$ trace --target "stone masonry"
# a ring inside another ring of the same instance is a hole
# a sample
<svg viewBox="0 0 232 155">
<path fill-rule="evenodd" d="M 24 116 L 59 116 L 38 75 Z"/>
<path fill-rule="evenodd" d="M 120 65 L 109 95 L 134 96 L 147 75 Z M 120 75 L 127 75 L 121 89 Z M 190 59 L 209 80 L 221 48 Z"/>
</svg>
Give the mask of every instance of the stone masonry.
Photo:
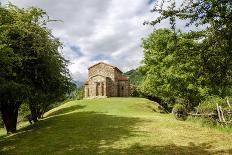
<svg viewBox="0 0 232 155">
<path fill-rule="evenodd" d="M 101 62 L 100 62 L 96 64 L 90 67 L 89 67 L 88 71 L 89 71 L 88 75 L 88 79 L 85 84 L 85 98 L 107 97 L 125 97 L 129 96 L 129 84 L 128 77 L 124 76 L 122 72 L 117 67 Z"/>
</svg>

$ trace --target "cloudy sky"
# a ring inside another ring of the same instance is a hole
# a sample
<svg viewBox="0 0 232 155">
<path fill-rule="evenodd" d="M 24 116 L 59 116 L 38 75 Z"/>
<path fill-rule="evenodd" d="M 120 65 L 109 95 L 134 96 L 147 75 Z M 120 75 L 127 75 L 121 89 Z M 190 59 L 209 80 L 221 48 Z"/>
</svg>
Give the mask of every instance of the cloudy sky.
<svg viewBox="0 0 232 155">
<path fill-rule="evenodd" d="M 141 45 L 141 38 L 145 37 L 152 32 L 152 27 L 143 25 L 143 22 L 147 20 L 154 19 L 154 15 L 150 11 L 154 5 L 154 0 L 9 0 L 15 5 L 26 8 L 32 6 L 40 7 L 45 10 L 52 19 L 59 19 L 64 22 L 56 22 L 49 25 L 53 32 L 54 36 L 60 38 L 64 45 L 63 53 L 65 57 L 71 61 L 69 68 L 74 79 L 80 81 L 86 80 L 87 76 L 88 67 L 100 61 L 106 62 L 116 66 L 124 72 L 138 67 L 143 56 Z M 159 25 L 159 27 L 167 27 L 169 22 L 164 22 Z M 4 4 L 6 0 L 0 0 Z"/>
</svg>

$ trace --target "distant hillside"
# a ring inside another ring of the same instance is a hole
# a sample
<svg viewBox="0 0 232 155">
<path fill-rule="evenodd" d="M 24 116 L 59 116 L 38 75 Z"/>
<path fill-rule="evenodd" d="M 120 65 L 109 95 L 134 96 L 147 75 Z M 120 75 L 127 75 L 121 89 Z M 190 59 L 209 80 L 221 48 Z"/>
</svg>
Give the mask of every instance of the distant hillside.
<svg viewBox="0 0 232 155">
<path fill-rule="evenodd" d="M 134 85 L 139 85 L 142 81 L 144 77 L 142 74 L 143 73 L 140 73 L 138 69 L 134 69 L 129 71 L 123 74 L 129 77 L 129 79 L 130 83 Z"/>
<path fill-rule="evenodd" d="M 78 81 L 72 81 L 76 84 L 77 88 L 83 87 L 84 86 L 84 82 Z"/>
</svg>

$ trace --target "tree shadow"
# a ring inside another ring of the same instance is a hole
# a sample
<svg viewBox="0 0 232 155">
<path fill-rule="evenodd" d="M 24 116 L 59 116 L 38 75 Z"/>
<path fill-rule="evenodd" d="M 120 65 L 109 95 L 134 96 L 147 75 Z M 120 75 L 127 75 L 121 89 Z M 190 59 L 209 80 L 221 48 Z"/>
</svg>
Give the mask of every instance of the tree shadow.
<svg viewBox="0 0 232 155">
<path fill-rule="evenodd" d="M 10 137 L 5 138 L 4 140 L 0 141 L 0 154 L 64 154 L 68 154 L 72 153 L 77 154 L 94 154 L 92 153 L 102 152 L 101 146 L 108 145 L 123 138 L 136 136 L 137 132 L 134 128 L 135 124 L 141 121 L 137 118 L 133 118 L 119 117 L 97 113 L 91 112 L 77 112 L 75 113 L 69 113 L 65 115 L 59 115 L 46 119 L 20 130 L 20 133 Z"/>
<path fill-rule="evenodd" d="M 141 155 L 157 155 L 161 154 L 168 155 L 203 155 L 222 154 L 232 154 L 232 149 L 225 150 L 221 150 L 213 151 L 209 149 L 212 149 L 212 145 L 209 143 L 202 143 L 197 145 L 191 142 L 186 146 L 178 146 L 174 144 L 170 144 L 162 146 L 158 146 L 142 145 L 138 143 L 131 146 L 131 147 L 124 149 L 111 149 L 106 151 L 106 152 L 104 153 L 113 155 L 114 154 L 123 154 L 132 155 L 136 154 Z"/>
<path fill-rule="evenodd" d="M 186 146 L 178 146 L 174 144 L 169 144 L 161 146 L 153 145 L 143 145 L 139 143 L 121 149 L 112 147 L 113 144 L 123 139 L 143 136 L 143 133 L 135 128 L 139 123 L 144 122 L 144 120 L 138 118 L 120 117 L 98 113 L 92 112 L 82 112 L 66 113 L 71 110 L 68 108 L 63 111 L 63 115 L 52 115 L 53 117 L 48 118 L 25 128 L 21 129 L 19 133 L 13 136 L 7 137 L 0 141 L 0 154 L 15 154 L 19 155 L 32 154 L 83 154 L 131 154 L 135 155 L 164 154 L 205 154 L 203 155 L 212 154 L 231 154 L 232 150 L 226 150 L 212 151 L 212 146 L 208 143 L 196 144 L 190 143 Z"/>
<path fill-rule="evenodd" d="M 46 119 L 52 116 L 53 117 L 57 115 L 60 115 L 75 111 L 81 109 L 85 108 L 87 106 L 83 105 L 75 105 L 73 106 L 72 106 L 60 109 L 50 113 L 45 117 Z M 37 123 L 30 125 L 23 128 L 17 130 L 16 134 L 20 134 L 21 132 L 25 132 L 33 129 L 37 127 L 38 127 Z M 3 140 L 3 139 L 8 137 L 12 135 L 10 135 L 4 134 L 6 135 L 1 135 L 0 137 L 0 141 Z"/>
</svg>

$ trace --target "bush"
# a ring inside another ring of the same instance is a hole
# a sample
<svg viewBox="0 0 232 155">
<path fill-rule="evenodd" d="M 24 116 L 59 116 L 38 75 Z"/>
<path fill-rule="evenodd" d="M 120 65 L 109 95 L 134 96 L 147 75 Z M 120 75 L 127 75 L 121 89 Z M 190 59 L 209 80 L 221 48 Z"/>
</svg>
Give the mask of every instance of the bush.
<svg viewBox="0 0 232 155">
<path fill-rule="evenodd" d="M 75 92 L 74 99 L 76 100 L 80 100 L 84 98 L 84 87 L 79 87 L 81 88 L 77 88 Z"/>
<path fill-rule="evenodd" d="M 215 96 L 212 96 L 208 98 L 204 101 L 199 104 L 197 108 L 196 108 L 198 113 L 203 114 L 207 114 L 216 113 L 217 109 L 217 104 L 223 108 L 227 107 L 227 105 L 225 99 L 223 99 L 219 97 Z"/>
<path fill-rule="evenodd" d="M 130 85 L 130 96 L 135 97 L 141 97 L 141 95 L 140 91 L 138 87 L 134 85 Z"/>
<path fill-rule="evenodd" d="M 232 107 L 232 96 L 226 97 L 225 99 L 226 99 L 226 102 L 229 102 L 230 106 Z M 228 105 L 228 104 L 227 104 Z M 229 107 L 229 106 L 228 106 Z M 232 110 L 232 109 L 231 110 Z"/>
<path fill-rule="evenodd" d="M 202 114 L 215 114 L 208 117 L 209 118 L 204 118 L 205 122 L 203 123 L 207 122 L 207 124 L 211 123 L 212 124 L 217 125 L 215 124 L 221 125 L 225 127 L 231 127 L 231 126 L 230 122 L 229 124 L 225 123 L 225 124 L 220 122 L 219 119 L 217 109 L 217 104 L 222 107 L 223 115 L 226 122 L 228 122 L 232 120 L 232 116 L 230 112 L 232 111 L 232 109 L 227 103 L 227 98 L 230 103 L 231 97 L 227 97 L 223 99 L 217 96 L 211 96 L 204 101 L 200 103 L 198 107 L 196 108 L 197 112 L 197 113 Z"/>
<path fill-rule="evenodd" d="M 4 126 L 4 125 L 1 114 L 0 112 L 0 128 L 3 128 Z"/>
<path fill-rule="evenodd" d="M 211 117 L 196 117 L 190 116 L 189 115 L 188 120 L 193 122 L 198 123 L 205 127 L 216 127 L 217 125 L 217 121 L 215 121 L 215 119 Z"/>
<path fill-rule="evenodd" d="M 232 113 L 231 115 L 232 109 L 232 96 L 228 96 L 230 97 L 226 97 L 226 102 L 230 102 L 225 104 L 228 106 L 223 109 L 226 111 L 228 112 L 225 114 L 225 119 L 228 120 L 232 120 Z M 230 113 L 230 114 L 227 113 L 231 112 Z M 229 105 L 230 103 L 230 107 Z M 232 127 L 232 124 L 231 125 Z"/>
<path fill-rule="evenodd" d="M 172 110 L 172 112 L 177 119 L 182 120 L 186 120 L 187 118 L 187 112 L 186 107 L 182 104 L 178 104 L 180 103 L 176 104 L 175 104 Z"/>
<path fill-rule="evenodd" d="M 29 108 L 28 103 L 24 102 L 20 107 L 19 109 L 18 118 L 18 122 L 25 121 L 27 120 L 26 116 L 30 114 L 31 114 L 31 112 Z"/>
</svg>

